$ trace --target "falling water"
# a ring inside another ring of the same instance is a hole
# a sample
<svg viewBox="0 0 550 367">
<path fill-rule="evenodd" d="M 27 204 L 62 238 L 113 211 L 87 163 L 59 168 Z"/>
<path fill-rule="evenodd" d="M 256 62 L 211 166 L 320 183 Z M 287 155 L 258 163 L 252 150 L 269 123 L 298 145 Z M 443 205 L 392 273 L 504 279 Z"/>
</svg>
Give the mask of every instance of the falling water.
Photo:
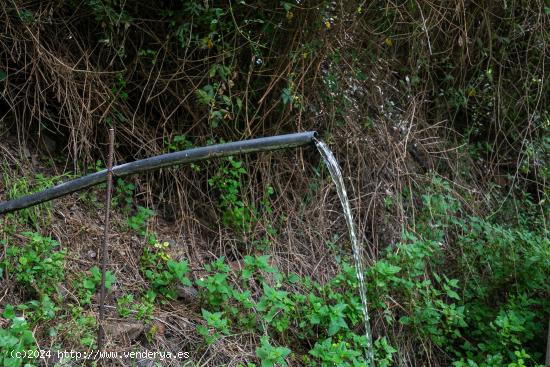
<svg viewBox="0 0 550 367">
<path fill-rule="evenodd" d="M 368 313 L 366 290 L 362 260 L 362 248 L 358 240 L 355 228 L 350 205 L 345 187 L 341 170 L 335 157 L 332 152 L 325 143 L 319 140 L 315 139 L 315 143 L 325 163 L 336 186 L 339 197 L 342 205 L 348 228 L 352 246 L 357 278 L 359 282 L 359 287 L 360 295 L 364 317 L 365 330 L 365 334 L 367 341 L 367 359 L 369 366 L 374 367 L 374 355 L 371 330 L 370 325 L 370 319 Z"/>
</svg>

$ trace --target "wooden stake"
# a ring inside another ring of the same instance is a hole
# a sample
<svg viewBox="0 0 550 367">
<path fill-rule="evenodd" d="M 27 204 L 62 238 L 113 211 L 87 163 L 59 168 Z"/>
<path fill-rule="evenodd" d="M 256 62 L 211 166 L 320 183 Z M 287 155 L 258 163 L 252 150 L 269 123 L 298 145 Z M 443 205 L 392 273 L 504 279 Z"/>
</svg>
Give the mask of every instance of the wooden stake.
<svg viewBox="0 0 550 367">
<path fill-rule="evenodd" d="M 105 281 L 106 283 L 106 273 L 108 253 L 108 240 L 110 224 L 110 210 L 112 193 L 113 179 L 113 174 L 112 169 L 113 165 L 114 145 L 114 130 L 112 127 L 109 131 L 109 147 L 107 167 L 107 187 L 105 208 L 106 208 L 105 214 L 104 233 L 101 252 L 101 282 L 99 306 L 99 317 L 98 340 L 98 350 L 103 351 L 105 339 L 104 324 L 103 326 L 105 314 L 104 308 L 106 292 Z"/>
</svg>

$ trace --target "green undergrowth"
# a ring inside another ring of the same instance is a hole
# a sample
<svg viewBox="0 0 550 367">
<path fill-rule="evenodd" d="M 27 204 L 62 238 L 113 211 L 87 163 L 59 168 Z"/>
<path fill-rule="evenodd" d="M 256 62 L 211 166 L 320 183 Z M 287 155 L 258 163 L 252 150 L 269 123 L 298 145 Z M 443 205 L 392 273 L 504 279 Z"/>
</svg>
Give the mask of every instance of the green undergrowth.
<svg viewBox="0 0 550 367">
<path fill-rule="evenodd" d="M 72 161 L 78 174 L 101 170 L 105 127 L 115 127 L 117 158 L 126 161 L 220 142 L 313 129 L 337 149 L 358 192 L 369 192 L 369 171 L 379 187 L 399 187 L 392 171 L 421 182 L 410 192 L 387 194 L 379 204 L 374 196 L 362 218 L 374 215 L 373 231 L 386 231 L 396 221 L 404 227 L 400 239 L 384 244 L 375 262 L 367 265 L 365 273 L 377 365 L 534 366 L 541 363 L 549 314 L 550 247 L 547 228 L 550 130 L 548 78 L 544 78 L 548 54 L 548 1 L 460 2 L 433 7 L 433 2 L 344 1 L 243 1 L 217 2 L 200 0 L 157 2 L 103 0 L 28 2 L 15 0 L 0 8 L 7 25 L 0 80 L 3 84 L 1 130 L 17 132 L 19 142 L 39 141 L 40 135 L 52 136 L 63 166 Z M 118 316 L 152 324 L 156 314 L 181 303 L 186 289 L 196 290 L 195 339 L 204 342 L 194 350 L 197 357 L 223 346 L 224 339 L 246 335 L 255 348 L 246 366 L 364 366 L 364 330 L 355 274 L 350 256 L 343 256 L 335 239 L 327 243 L 327 259 L 334 255 L 337 274 L 326 284 L 276 268 L 277 258 L 269 257 L 282 222 L 316 201 L 322 181 L 307 178 L 308 190 L 299 183 L 278 194 L 270 184 L 272 170 L 250 169 L 240 157 L 227 157 L 216 162 L 201 162 L 179 176 L 164 173 L 151 176 L 146 190 L 131 179 L 116 178 L 113 195 L 114 231 L 128 233 L 140 242 L 138 265 L 143 284 L 130 290 L 110 272 L 106 281 Z M 100 280 L 99 268 L 58 238 L 62 212 L 44 204 L 0 217 L 0 364 L 11 367 L 38 362 L 10 357 L 5 351 L 35 350 L 37 345 L 60 349 L 96 348 L 96 301 Z M 184 214 L 182 192 L 202 191 L 189 199 L 214 203 L 205 225 L 232 235 L 235 245 L 231 258 L 211 258 L 195 280 L 188 259 L 170 256 L 174 252 L 153 227 L 154 212 L 136 201 L 146 191 L 149 198 L 161 198 Z M 13 162 L 2 164 L 2 199 L 11 199 L 44 189 L 72 177 L 20 176 Z M 433 169 L 480 187 L 491 186 L 482 199 L 443 180 L 415 174 Z M 103 183 L 99 189 L 78 192 L 78 205 L 93 214 L 103 210 Z M 296 211 L 284 196 L 303 197 L 303 207 Z M 293 160 L 283 157 L 285 164 L 273 159 L 270 166 L 285 171 Z M 41 31 L 41 51 L 28 32 Z M 377 233 L 361 233 L 361 237 L 381 238 Z M 154 330 L 146 332 L 147 342 L 155 338 Z M 21 90 L 37 90 L 21 99 Z M 394 155 L 393 145 L 407 150 Z M 394 156 L 408 167 L 391 162 Z"/>
<path fill-rule="evenodd" d="M 550 240 L 538 210 L 525 210 L 512 220 L 496 212 L 486 216 L 476 216 L 465 210 L 449 182 L 434 177 L 429 185 L 417 189 L 418 198 L 422 203 L 414 224 L 404 231 L 400 242 L 389 245 L 377 261 L 366 268 L 365 275 L 370 311 L 373 322 L 376 361 L 379 366 L 403 365 L 404 340 L 415 345 L 427 344 L 440 351 L 441 362 L 455 366 L 539 366 L 543 357 L 545 329 L 550 308 Z M 192 280 L 188 260 L 171 258 L 169 242 L 160 241 L 148 222 L 155 212 L 141 207 L 131 211 L 131 202 L 123 197 L 134 188 L 119 182 L 121 188 L 117 210 L 129 214 L 125 228 L 144 239 L 139 270 L 148 286 L 139 291 L 125 292 L 115 300 L 118 317 L 151 322 L 154 314 L 169 303 L 180 302 L 181 288 L 196 289 L 198 303 L 196 333 L 203 339 L 203 345 L 195 351 L 197 357 L 224 339 L 244 334 L 254 335 L 256 341 L 255 358 L 245 366 L 365 366 L 363 317 L 356 276 L 349 257 L 338 258 L 339 272 L 328 282 L 320 283 L 314 278 L 280 271 L 268 254 L 243 255 L 237 268 L 223 256 L 203 266 L 200 278 Z M 8 326 L 0 330 L 1 363 L 6 366 L 32 365 L 33 360 L 12 359 L 7 351 L 36 350 L 36 339 L 62 350 L 68 345 L 84 349 L 96 347 L 96 323 L 92 300 L 98 292 L 101 276 L 98 267 L 83 269 L 66 280 L 67 250 L 56 241 L 33 231 L 14 237 L 16 217 L 4 219 L 4 236 L 0 272 L 3 282 L 19 289 L 19 304 L 2 304 L 2 317 Z M 211 184 L 221 185 L 220 211 L 225 224 L 236 231 L 250 230 L 237 222 L 253 220 L 243 215 L 240 186 L 231 182 L 247 172 L 231 158 Z M 107 275 L 107 289 L 111 290 L 117 279 L 110 271 Z M 525 208 L 537 207 L 526 196 L 521 201 Z M 519 204 L 510 199 L 502 202 L 502 208 Z M 146 333 L 150 341 L 156 336 L 153 329 Z M 269 189 L 263 206 L 269 207 Z M 422 352 L 417 351 L 414 358 L 423 359 Z"/>
<path fill-rule="evenodd" d="M 450 184 L 435 178 L 430 188 L 422 197 L 423 208 L 415 230 L 405 232 L 401 243 L 387 248 L 387 254 L 368 270 L 371 281 L 367 282 L 373 309 L 382 311 L 388 323 L 405 325 L 418 341 L 429 340 L 444 352 L 454 366 L 509 366 L 534 365 L 542 361 L 550 298 L 550 285 L 547 281 L 550 275 L 550 242 L 547 231 L 542 225 L 536 228 L 505 224 L 497 213 L 491 220 L 467 214 L 460 203 L 451 193 Z M 540 223 L 540 218 L 521 213 L 520 223 Z M 533 205 L 525 198 L 524 206 Z M 392 311 L 398 305 L 399 312 Z"/>
</svg>

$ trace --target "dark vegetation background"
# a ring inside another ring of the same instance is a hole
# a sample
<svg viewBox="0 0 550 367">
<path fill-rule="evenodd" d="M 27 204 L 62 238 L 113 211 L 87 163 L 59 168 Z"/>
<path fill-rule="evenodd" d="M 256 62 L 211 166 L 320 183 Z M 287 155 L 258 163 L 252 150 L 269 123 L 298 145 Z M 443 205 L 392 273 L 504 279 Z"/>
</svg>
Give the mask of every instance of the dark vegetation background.
<svg viewBox="0 0 550 367">
<path fill-rule="evenodd" d="M 377 360 L 380 365 L 520 366 L 542 364 L 549 313 L 550 246 L 547 227 L 550 130 L 548 75 L 550 4 L 543 1 L 136 1 L 132 0 L 38 1 L 4 0 L 0 5 L 0 147 L 3 162 L 0 198 L 6 200 L 104 167 L 108 127 L 116 129 L 116 162 L 121 163 L 194 146 L 316 129 L 340 160 L 366 255 L 368 291 Z M 112 346 L 123 348 L 154 346 L 163 350 L 189 350 L 196 365 L 364 366 L 361 313 L 341 207 L 329 176 L 313 147 L 232 158 L 167 169 L 116 182 L 112 262 Z M 98 188 L 34 209 L 3 217 L 0 307 L 4 309 L 4 350 L 25 346 L 34 331 L 32 345 L 61 348 L 93 348 L 96 309 L 94 268 L 103 219 L 103 188 Z M 58 259 L 52 259 L 52 238 L 61 244 Z M 14 317 L 27 313 L 27 322 L 20 326 Z M 44 258 L 58 265 L 44 270 Z"/>
</svg>

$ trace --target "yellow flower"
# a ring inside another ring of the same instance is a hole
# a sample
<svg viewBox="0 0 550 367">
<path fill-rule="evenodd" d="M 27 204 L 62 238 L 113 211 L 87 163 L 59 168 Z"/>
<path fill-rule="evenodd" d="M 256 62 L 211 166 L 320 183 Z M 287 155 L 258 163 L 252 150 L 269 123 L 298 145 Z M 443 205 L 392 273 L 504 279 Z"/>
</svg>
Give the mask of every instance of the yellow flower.
<svg viewBox="0 0 550 367">
<path fill-rule="evenodd" d="M 161 242 L 156 242 L 154 245 L 154 247 L 160 249 L 164 249 L 168 247 L 169 247 L 169 243 L 167 242 L 159 243 Z"/>
</svg>

